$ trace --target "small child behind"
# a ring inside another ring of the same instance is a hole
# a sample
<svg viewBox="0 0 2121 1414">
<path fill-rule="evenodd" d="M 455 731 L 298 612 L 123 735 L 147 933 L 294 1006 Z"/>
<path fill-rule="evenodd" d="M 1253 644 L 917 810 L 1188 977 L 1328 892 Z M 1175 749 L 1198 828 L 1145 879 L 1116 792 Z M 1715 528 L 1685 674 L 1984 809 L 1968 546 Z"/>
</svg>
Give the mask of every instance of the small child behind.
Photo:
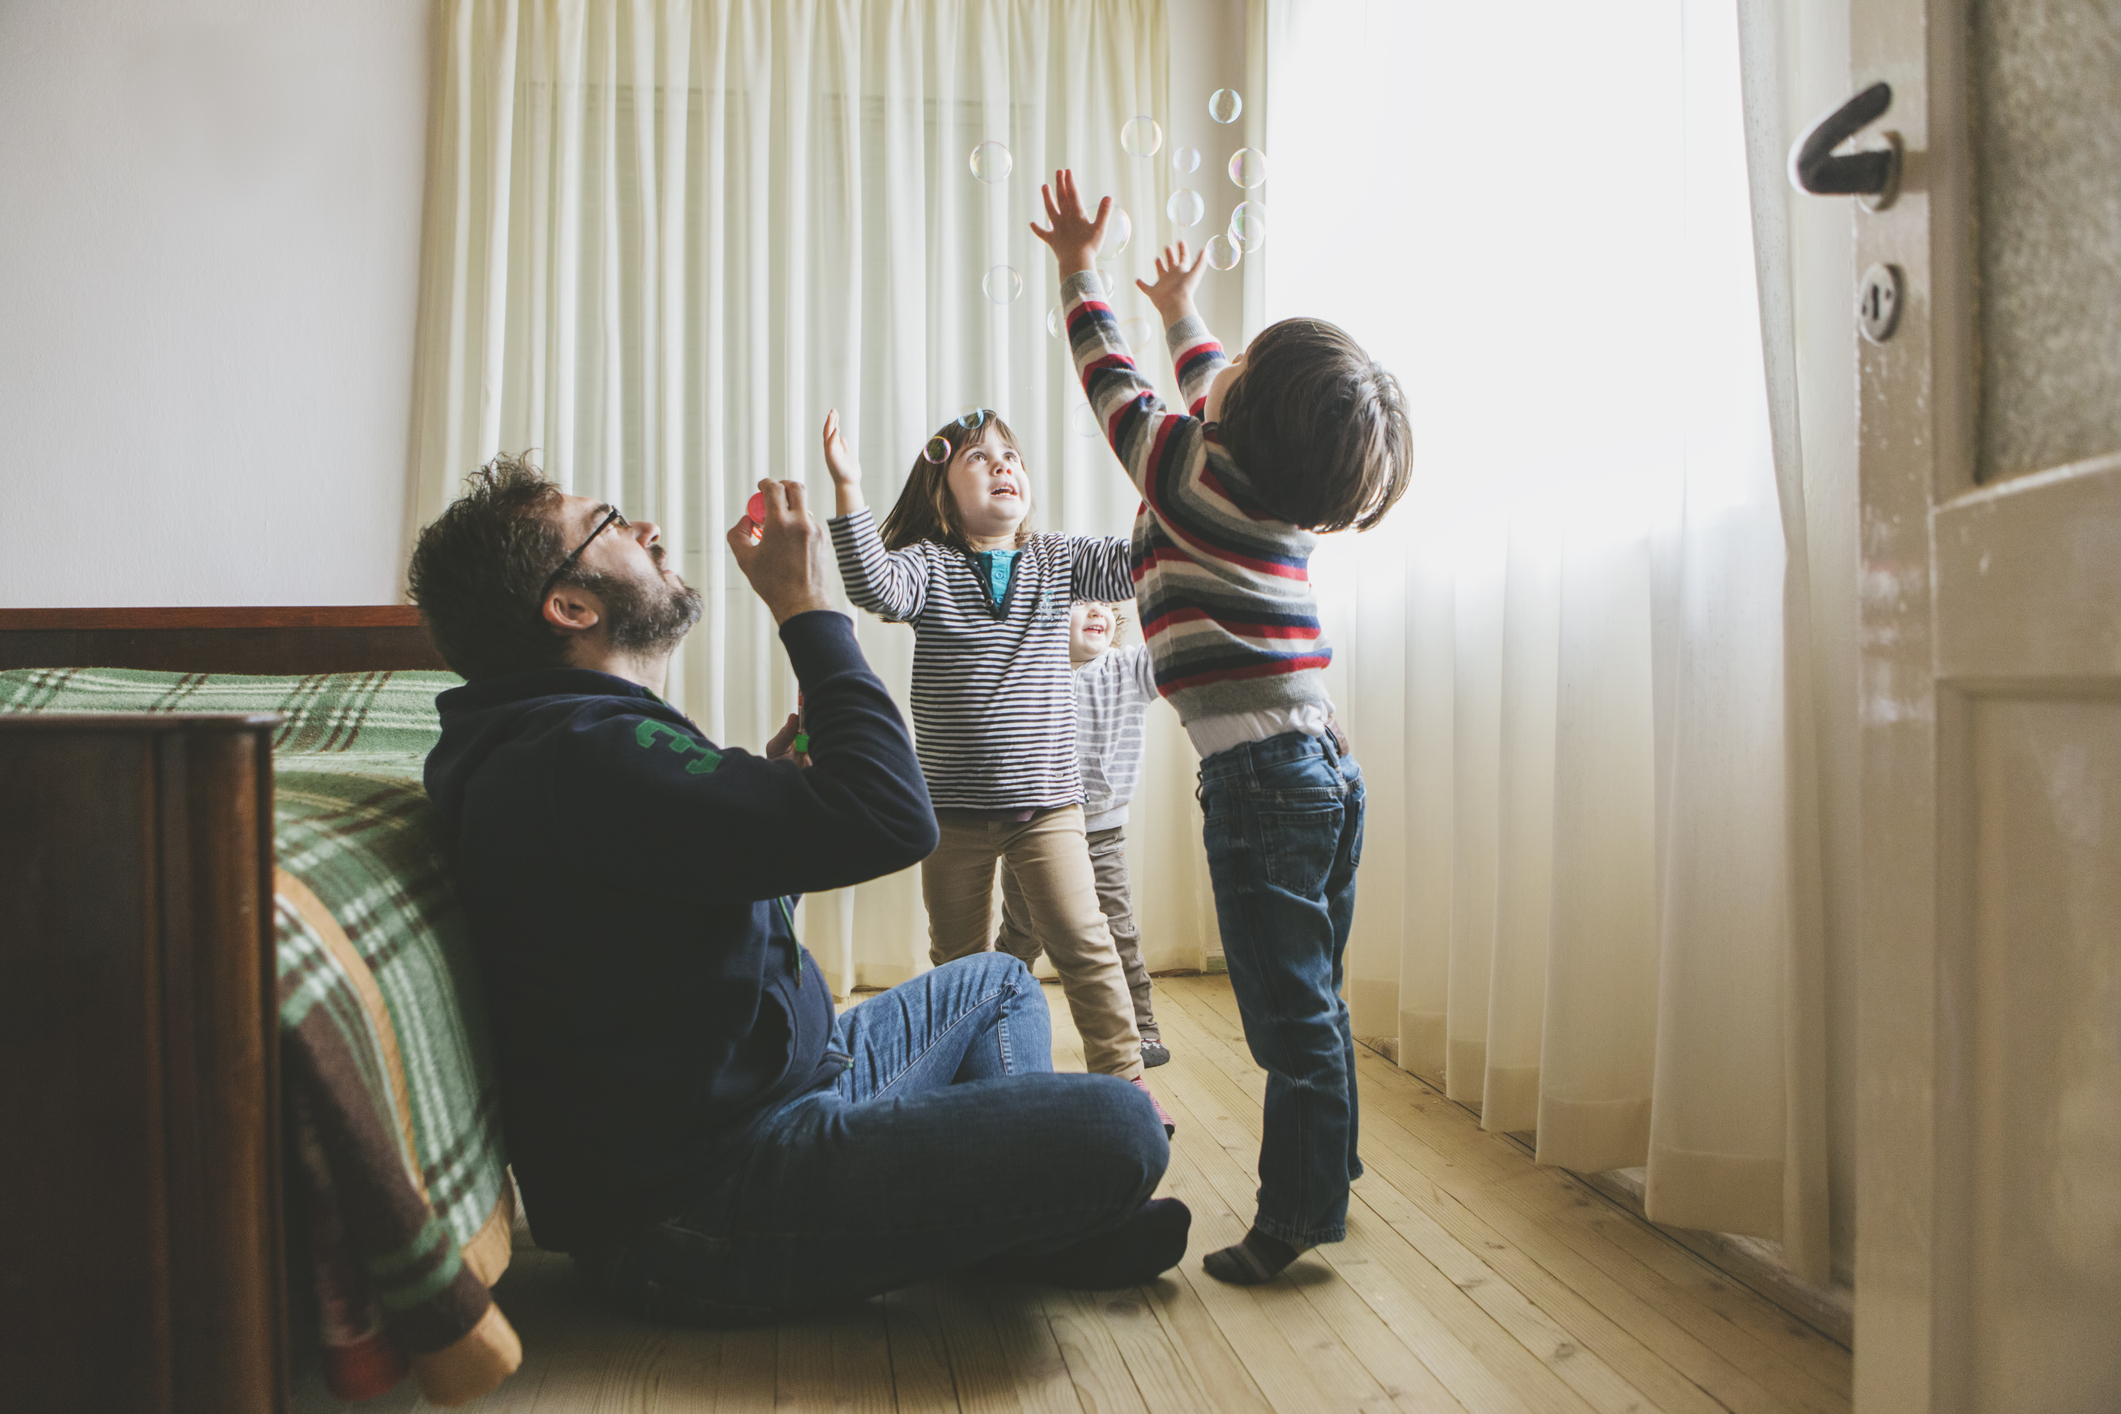
<svg viewBox="0 0 2121 1414">
<path fill-rule="evenodd" d="M 1146 646 L 1113 646 L 1126 623 L 1119 605 L 1087 600 L 1076 602 L 1071 613 L 1069 654 L 1073 669 L 1076 751 L 1084 791 L 1085 830 L 1100 905 L 1106 917 L 1132 997 L 1144 1066 L 1164 1065 L 1171 1058 L 1154 1016 L 1151 980 L 1141 956 L 1127 867 L 1125 827 L 1144 752 L 1144 719 L 1149 706 L 1158 696 Z M 1004 865 L 1003 912 L 997 947 L 1032 964 L 1044 948 L 1014 870 Z"/>
<path fill-rule="evenodd" d="M 1363 832 L 1364 794 L 1361 772 L 1334 722 L 1323 673 L 1331 659 L 1307 573 L 1317 533 L 1376 525 L 1407 488 L 1409 430 L 1399 385 L 1342 330 L 1319 319 L 1285 319 L 1265 328 L 1233 362 L 1209 334 L 1192 301 L 1203 268 L 1182 243 L 1156 263 L 1157 281 L 1136 283 L 1160 314 L 1189 413 L 1169 413 L 1135 363 L 1094 269 L 1112 203 L 1086 215 L 1072 174 L 1062 170 L 1043 194 L 1048 226 L 1031 228 L 1057 255 L 1070 349 L 1088 400 L 1141 499 L 1131 544 L 1136 590 L 1159 691 L 1176 709 L 1199 755 L 1204 837 L 1222 944 L 1250 1053 L 1267 1073 L 1256 1217 L 1245 1239 L 1204 1259 L 1209 1275 L 1238 1285 L 1268 1282 L 1308 1247 L 1344 1239 L 1351 1180 L 1361 1175 L 1353 1040 L 1342 988 Z"/>
</svg>

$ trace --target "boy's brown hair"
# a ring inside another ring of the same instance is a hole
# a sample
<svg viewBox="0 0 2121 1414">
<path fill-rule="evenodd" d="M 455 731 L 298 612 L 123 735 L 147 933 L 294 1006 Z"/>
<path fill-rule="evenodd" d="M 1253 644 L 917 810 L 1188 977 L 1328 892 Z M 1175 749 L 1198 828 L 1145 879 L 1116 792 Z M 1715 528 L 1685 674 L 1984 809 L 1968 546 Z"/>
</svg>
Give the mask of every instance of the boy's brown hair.
<svg viewBox="0 0 2121 1414">
<path fill-rule="evenodd" d="M 944 425 L 918 455 L 899 497 L 881 525 L 880 536 L 887 550 L 898 550 L 921 541 L 932 541 L 963 550 L 970 550 L 947 479 L 948 468 L 965 446 L 981 439 L 990 421 L 1008 447 L 1021 453 L 1021 447 L 1008 425 L 993 411 L 980 409 L 976 418 L 971 412 Z M 1016 531 L 1016 545 L 1021 546 L 1031 538 L 1031 512 L 1034 503 L 1027 477 L 1022 483 L 1027 513 Z M 938 438 L 947 443 L 950 450 L 940 463 L 930 461 L 924 452 Z"/>
<path fill-rule="evenodd" d="M 1217 433 L 1270 511 L 1293 525 L 1320 532 L 1374 527 L 1405 492 L 1410 476 L 1410 433 L 1399 382 L 1340 328 L 1323 320 L 1293 317 L 1270 326 L 1251 341 L 1235 383 L 1225 392 Z"/>
<path fill-rule="evenodd" d="M 470 681 L 560 665 L 567 642 L 544 621 L 537 596 L 544 578 L 564 559 L 568 549 L 552 514 L 562 494 L 526 457 L 501 454 L 468 478 L 466 492 L 420 532 L 408 569 L 409 590 L 440 653 L 453 670 Z"/>
</svg>

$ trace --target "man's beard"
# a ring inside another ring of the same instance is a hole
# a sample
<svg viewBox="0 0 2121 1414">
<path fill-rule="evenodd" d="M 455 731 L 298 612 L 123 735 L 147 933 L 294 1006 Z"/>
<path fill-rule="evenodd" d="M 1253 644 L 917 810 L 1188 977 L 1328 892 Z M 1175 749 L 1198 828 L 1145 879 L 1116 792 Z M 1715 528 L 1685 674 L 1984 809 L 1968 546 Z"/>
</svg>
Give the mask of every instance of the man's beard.
<svg viewBox="0 0 2121 1414">
<path fill-rule="evenodd" d="M 604 600 L 610 642 L 614 648 L 631 653 L 654 653 L 674 648 L 702 616 L 704 604 L 700 592 L 679 582 L 668 584 L 660 576 L 647 583 L 605 574 L 596 576 L 586 585 Z M 649 549 L 658 571 L 661 567 L 664 550 L 659 544 Z"/>
</svg>

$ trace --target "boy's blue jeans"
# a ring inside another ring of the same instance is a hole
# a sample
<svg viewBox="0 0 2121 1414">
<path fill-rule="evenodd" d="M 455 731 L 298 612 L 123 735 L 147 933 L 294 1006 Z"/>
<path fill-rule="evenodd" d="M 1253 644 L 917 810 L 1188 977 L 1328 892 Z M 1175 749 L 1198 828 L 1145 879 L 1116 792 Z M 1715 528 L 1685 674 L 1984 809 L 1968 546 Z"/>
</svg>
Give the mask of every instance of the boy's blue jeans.
<svg viewBox="0 0 2121 1414">
<path fill-rule="evenodd" d="M 1250 1053 L 1267 1072 L 1256 1225 L 1262 1232 L 1301 1248 L 1344 1239 L 1350 1183 L 1363 1172 L 1357 1153 L 1358 1109 L 1352 1033 L 1341 991 L 1362 842 L 1365 794 L 1359 766 L 1333 739 L 1291 732 L 1217 752 L 1201 761 L 1199 796 L 1205 815 L 1204 836 L 1224 952 Z"/>
<path fill-rule="evenodd" d="M 1169 1162 L 1168 1140 L 1147 1094 L 1115 1076 L 1052 1073 L 1048 1009 L 1037 982 L 1019 959 L 985 952 L 944 964 L 839 1016 L 831 1048 L 852 1062 L 835 1084 L 801 1095 L 756 1119 L 728 1148 L 732 1158 L 685 1211 L 616 1248 L 576 1254 L 587 1276 L 605 1299 L 648 1319 L 686 1324 L 735 1325 L 866 1298 L 1002 1255 L 1056 1251 L 1119 1226 L 1151 1197 Z"/>
</svg>

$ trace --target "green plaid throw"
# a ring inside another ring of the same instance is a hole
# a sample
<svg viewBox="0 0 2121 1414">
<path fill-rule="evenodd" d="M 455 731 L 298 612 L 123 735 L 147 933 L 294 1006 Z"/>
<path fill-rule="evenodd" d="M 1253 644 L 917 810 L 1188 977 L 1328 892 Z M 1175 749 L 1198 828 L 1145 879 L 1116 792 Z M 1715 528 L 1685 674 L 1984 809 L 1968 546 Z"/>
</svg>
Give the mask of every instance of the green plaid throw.
<svg viewBox="0 0 2121 1414">
<path fill-rule="evenodd" d="M 492 1212 L 505 1176 L 497 1086 L 467 925 L 444 873 L 421 776 L 425 755 L 440 735 L 434 695 L 461 682 L 444 671 L 278 677 L 190 674 L 111 669 L 0 670 L 0 712 L 280 712 L 287 719 L 274 740 L 277 862 L 318 895 L 373 973 L 394 1024 L 409 1092 L 419 1164 L 434 1213 L 461 1245 L 476 1234 Z M 347 975 L 292 909 L 278 907 L 276 936 L 284 1031 L 292 1033 L 323 1007 L 385 1113 L 391 1109 L 377 1039 Z"/>
</svg>

